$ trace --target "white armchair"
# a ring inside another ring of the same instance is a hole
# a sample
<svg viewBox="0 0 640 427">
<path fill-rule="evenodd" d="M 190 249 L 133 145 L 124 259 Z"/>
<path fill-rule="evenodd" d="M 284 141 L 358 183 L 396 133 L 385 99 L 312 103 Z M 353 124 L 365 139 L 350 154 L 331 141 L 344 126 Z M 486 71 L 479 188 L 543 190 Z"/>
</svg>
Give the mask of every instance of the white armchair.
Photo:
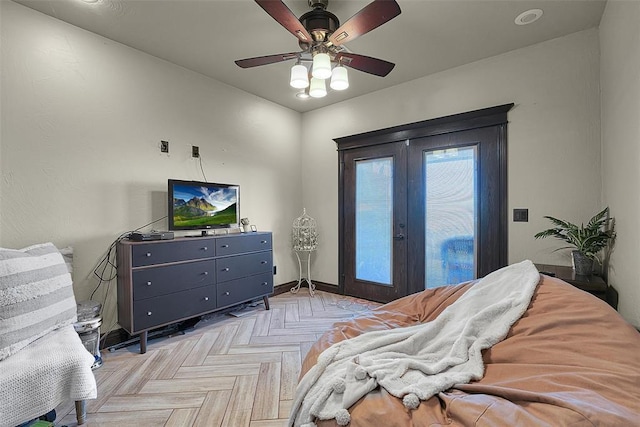
<svg viewBox="0 0 640 427">
<path fill-rule="evenodd" d="M 95 360 L 93 355 L 87 351 L 73 327 L 76 317 L 76 304 L 71 284 L 71 277 L 62 257 L 54 245 L 48 243 L 17 250 L 0 248 L 0 427 L 12 427 L 45 414 L 63 402 L 71 400 L 76 401 L 76 413 L 79 426 L 85 422 L 85 400 L 95 398 L 97 394 L 96 382 L 91 367 Z"/>
</svg>

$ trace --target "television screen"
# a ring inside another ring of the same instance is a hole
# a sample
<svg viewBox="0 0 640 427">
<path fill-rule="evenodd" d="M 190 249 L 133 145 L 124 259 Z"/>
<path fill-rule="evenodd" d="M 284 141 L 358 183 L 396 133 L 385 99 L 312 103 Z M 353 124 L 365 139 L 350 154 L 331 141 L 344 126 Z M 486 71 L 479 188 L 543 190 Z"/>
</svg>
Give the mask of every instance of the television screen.
<svg viewBox="0 0 640 427">
<path fill-rule="evenodd" d="M 168 182 L 168 222 L 170 230 L 186 230 L 197 229 L 228 228 L 234 226 L 239 226 L 240 215 L 239 208 L 239 185 L 222 184 L 193 181 L 169 180 Z"/>
</svg>

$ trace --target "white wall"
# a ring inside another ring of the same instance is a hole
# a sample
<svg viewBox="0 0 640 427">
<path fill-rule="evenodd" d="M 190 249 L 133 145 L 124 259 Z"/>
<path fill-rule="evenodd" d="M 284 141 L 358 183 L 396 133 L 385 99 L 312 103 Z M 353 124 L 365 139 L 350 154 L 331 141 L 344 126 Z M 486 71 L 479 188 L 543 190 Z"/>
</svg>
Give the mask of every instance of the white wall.
<svg viewBox="0 0 640 427">
<path fill-rule="evenodd" d="M 635 326 L 640 326 L 640 283 L 638 276 L 637 264 L 640 259 L 640 165 L 640 1 L 609 1 L 600 24 L 602 129 L 602 175 L 604 204 L 609 206 L 616 221 L 617 239 L 609 267 L 609 281 L 620 293 L 619 312 Z"/>
<path fill-rule="evenodd" d="M 599 54 L 597 29 L 591 29 L 429 76 L 328 107 L 303 114 L 303 159 L 308 159 L 303 176 L 303 203 L 309 214 L 319 221 L 321 243 L 313 265 L 313 275 L 320 281 L 338 284 L 337 202 L 338 168 L 334 138 L 512 102 L 516 105 L 508 114 L 508 196 L 509 218 L 513 208 L 529 208 L 529 223 L 509 223 L 509 262 L 531 259 L 535 262 L 571 265 L 567 251 L 552 252 L 561 243 L 553 240 L 534 240 L 534 234 L 551 226 L 542 216 L 551 215 L 574 221 L 585 221 L 601 209 L 600 146 Z"/>
<path fill-rule="evenodd" d="M 0 244 L 5 247 L 21 247 L 43 241 L 51 241 L 59 247 L 71 245 L 75 251 L 74 287 L 78 300 L 87 299 L 98 282 L 92 275 L 93 268 L 117 236 L 166 215 L 166 187 L 168 178 L 203 180 L 198 161 L 190 157 L 191 145 L 199 145 L 204 169 L 208 181 L 238 183 L 241 187 L 241 213 L 260 229 L 274 231 L 274 261 L 279 269 L 274 281 L 278 284 L 297 279 L 297 266 L 290 250 L 290 227 L 301 206 L 300 159 L 300 114 L 11 2 L 1 1 L 2 78 L 1 83 L 1 197 Z M 115 285 L 113 280 L 104 316 L 105 330 L 116 320 Z M 160 140 L 170 141 L 170 154 L 159 153 Z M 156 229 L 165 230 L 168 224 L 163 220 L 154 225 Z M 103 298 L 105 286 L 95 297 Z"/>
</svg>

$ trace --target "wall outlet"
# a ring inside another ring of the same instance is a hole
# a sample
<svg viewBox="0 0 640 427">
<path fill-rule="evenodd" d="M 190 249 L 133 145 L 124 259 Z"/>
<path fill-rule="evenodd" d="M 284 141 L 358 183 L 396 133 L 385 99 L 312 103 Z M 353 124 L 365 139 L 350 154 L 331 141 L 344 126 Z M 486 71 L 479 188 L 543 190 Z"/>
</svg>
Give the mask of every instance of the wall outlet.
<svg viewBox="0 0 640 427">
<path fill-rule="evenodd" d="M 192 157 L 196 158 L 200 157 L 199 152 L 199 147 L 197 146 L 192 146 Z"/>
<path fill-rule="evenodd" d="M 169 142 L 167 141 L 161 141 L 160 144 L 160 149 L 162 153 L 168 153 L 169 151 Z"/>
</svg>

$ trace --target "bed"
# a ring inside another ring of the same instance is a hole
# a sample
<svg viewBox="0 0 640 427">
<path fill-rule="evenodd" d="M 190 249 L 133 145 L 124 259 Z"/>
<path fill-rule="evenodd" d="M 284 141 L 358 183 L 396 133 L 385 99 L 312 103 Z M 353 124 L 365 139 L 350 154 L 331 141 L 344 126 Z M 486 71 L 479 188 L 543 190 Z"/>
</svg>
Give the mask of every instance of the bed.
<svg viewBox="0 0 640 427">
<path fill-rule="evenodd" d="M 379 386 L 348 408 L 351 427 L 380 426 L 468 426 L 472 425 L 501 426 L 625 426 L 640 425 L 640 333 L 620 317 L 617 312 L 603 301 L 556 278 L 541 275 L 524 314 L 511 326 L 505 338 L 481 353 L 485 373 L 481 379 L 464 384 L 458 384 L 423 401 L 414 409 L 408 409 L 400 398 L 391 395 Z M 357 318 L 337 323 L 312 346 L 302 364 L 301 379 L 316 363 L 320 354 L 333 344 L 372 331 L 390 330 L 433 321 L 449 306 L 475 285 L 476 281 L 428 290 L 393 301 Z M 318 427 L 337 426 L 337 420 L 314 420 Z"/>
</svg>

